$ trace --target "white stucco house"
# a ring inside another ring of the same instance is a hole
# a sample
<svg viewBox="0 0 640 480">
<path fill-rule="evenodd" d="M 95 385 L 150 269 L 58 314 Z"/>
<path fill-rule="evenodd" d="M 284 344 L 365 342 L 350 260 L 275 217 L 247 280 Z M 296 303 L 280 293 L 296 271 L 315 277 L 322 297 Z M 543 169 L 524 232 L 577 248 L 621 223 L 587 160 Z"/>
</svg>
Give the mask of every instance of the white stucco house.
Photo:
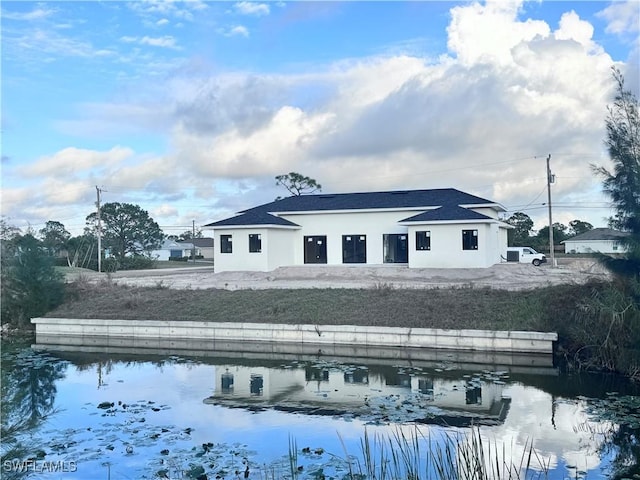
<svg viewBox="0 0 640 480">
<path fill-rule="evenodd" d="M 242 211 L 235 216 L 211 223 L 205 226 L 214 230 L 214 262 L 216 271 L 269 271 L 282 266 L 323 264 L 328 265 L 368 265 L 399 264 L 414 268 L 483 268 L 499 263 L 507 247 L 507 229 L 513 228 L 499 219 L 499 213 L 506 211 L 500 204 L 454 189 L 434 189 L 430 190 L 417 190 L 292 196 Z"/>
<path fill-rule="evenodd" d="M 178 242 L 166 239 L 159 249 L 150 252 L 150 257 L 157 260 L 166 261 L 172 258 L 176 258 L 189 257 L 192 253 L 194 246 L 192 243 Z M 196 250 L 196 255 L 199 255 L 197 248 Z"/>
<path fill-rule="evenodd" d="M 608 228 L 596 228 L 566 240 L 562 242 L 565 248 L 565 253 L 592 253 L 597 252 L 610 254 L 611 253 L 624 253 L 625 247 L 620 244 L 620 240 L 629 234 Z"/>
</svg>

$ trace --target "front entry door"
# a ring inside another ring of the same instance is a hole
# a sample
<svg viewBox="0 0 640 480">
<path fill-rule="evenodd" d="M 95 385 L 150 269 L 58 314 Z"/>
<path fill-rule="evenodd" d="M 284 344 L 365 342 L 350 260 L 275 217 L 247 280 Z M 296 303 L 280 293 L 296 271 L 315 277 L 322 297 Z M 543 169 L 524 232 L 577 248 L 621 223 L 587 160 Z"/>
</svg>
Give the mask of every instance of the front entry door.
<svg viewBox="0 0 640 480">
<path fill-rule="evenodd" d="M 304 264 L 327 264 L 327 255 L 326 236 L 304 236 Z"/>
</svg>

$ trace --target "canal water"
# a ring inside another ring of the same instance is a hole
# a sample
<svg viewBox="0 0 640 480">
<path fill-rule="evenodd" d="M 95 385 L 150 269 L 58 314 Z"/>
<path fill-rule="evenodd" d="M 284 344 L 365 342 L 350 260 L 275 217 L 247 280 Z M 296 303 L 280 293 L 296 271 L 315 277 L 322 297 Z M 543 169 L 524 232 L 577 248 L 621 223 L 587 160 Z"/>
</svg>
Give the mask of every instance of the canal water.
<svg viewBox="0 0 640 480">
<path fill-rule="evenodd" d="M 640 421 L 638 387 L 615 376 L 565 374 L 547 359 L 478 357 L 468 358 L 440 352 L 432 356 L 399 350 L 352 358 L 323 352 L 288 352 L 281 345 L 277 353 L 237 346 L 226 351 L 154 349 L 120 347 L 2 344 L 2 478 L 83 479 L 236 479 L 367 479 L 384 469 L 405 475 L 415 467 L 422 478 L 437 478 L 438 466 L 448 455 L 454 468 L 465 464 L 463 451 L 481 451 L 480 461 L 495 475 L 496 467 L 504 479 L 509 469 L 528 478 L 609 478 L 637 461 Z"/>
</svg>

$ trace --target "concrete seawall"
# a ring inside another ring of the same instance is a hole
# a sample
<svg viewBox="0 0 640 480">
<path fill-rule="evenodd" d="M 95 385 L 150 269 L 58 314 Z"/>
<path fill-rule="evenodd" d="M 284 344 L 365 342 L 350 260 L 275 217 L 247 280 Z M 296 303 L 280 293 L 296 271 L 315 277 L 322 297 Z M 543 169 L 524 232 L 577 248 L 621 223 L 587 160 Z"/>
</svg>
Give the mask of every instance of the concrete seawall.
<svg viewBox="0 0 640 480">
<path fill-rule="evenodd" d="M 55 338 L 58 345 L 77 345 L 78 337 L 105 338 L 104 340 L 121 338 L 191 340 L 221 342 L 271 342 L 293 344 L 326 345 L 350 345 L 361 347 L 394 347 L 520 353 L 553 354 L 553 342 L 557 340 L 557 333 L 514 331 L 450 330 L 415 328 L 338 325 L 278 324 L 250 323 L 136 320 L 77 319 L 57 318 L 35 318 L 30 321 L 35 324 L 37 337 Z"/>
</svg>

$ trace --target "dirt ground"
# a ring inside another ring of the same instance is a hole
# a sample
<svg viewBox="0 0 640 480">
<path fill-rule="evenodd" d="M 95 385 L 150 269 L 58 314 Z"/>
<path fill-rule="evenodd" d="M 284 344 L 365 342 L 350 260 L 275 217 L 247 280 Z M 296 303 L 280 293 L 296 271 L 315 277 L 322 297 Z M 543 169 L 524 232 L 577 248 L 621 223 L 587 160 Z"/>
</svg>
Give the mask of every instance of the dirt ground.
<svg viewBox="0 0 640 480">
<path fill-rule="evenodd" d="M 329 266 L 323 265 L 284 267 L 268 272 L 227 272 L 215 273 L 212 266 L 131 271 L 121 271 L 113 274 L 81 273 L 84 279 L 93 282 L 108 278 L 121 285 L 152 287 L 160 286 L 175 289 L 278 289 L 301 288 L 402 288 L 421 289 L 459 287 L 488 287 L 507 290 L 520 290 L 567 283 L 582 284 L 591 279 L 607 279 L 609 274 L 594 260 L 581 258 L 560 258 L 556 267 L 546 264 L 540 267 L 527 264 L 503 263 L 484 269 L 410 269 L 405 266 Z M 78 273 L 67 275 L 69 281 L 76 280 Z"/>
</svg>

